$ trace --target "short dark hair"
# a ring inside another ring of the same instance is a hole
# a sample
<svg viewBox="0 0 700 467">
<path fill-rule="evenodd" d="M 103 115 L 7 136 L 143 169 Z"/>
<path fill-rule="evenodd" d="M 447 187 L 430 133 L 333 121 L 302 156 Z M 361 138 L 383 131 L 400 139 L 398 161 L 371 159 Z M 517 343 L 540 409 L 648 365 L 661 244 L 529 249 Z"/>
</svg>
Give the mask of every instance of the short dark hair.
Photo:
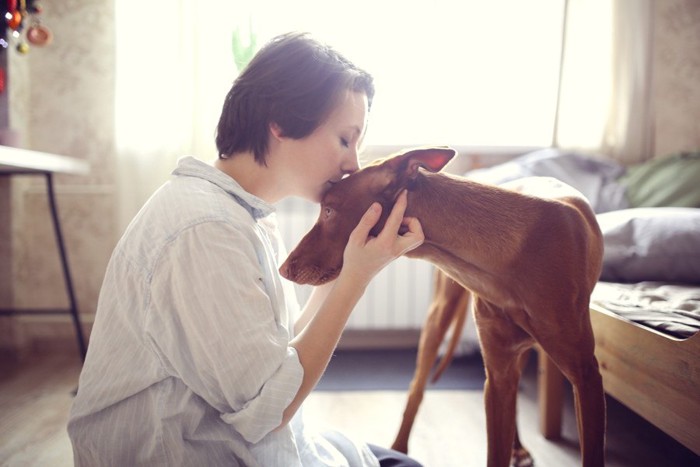
<svg viewBox="0 0 700 467">
<path fill-rule="evenodd" d="M 236 79 L 226 97 L 217 128 L 216 143 L 220 159 L 238 152 L 252 151 L 257 162 L 264 165 L 268 150 L 269 126 L 273 123 L 279 126 L 284 136 L 299 139 L 306 137 L 322 124 L 336 106 L 344 91 L 365 92 L 370 108 L 374 93 L 373 79 L 370 74 L 358 67 L 332 48 L 314 39 L 307 33 L 288 33 L 276 37 L 266 44 L 253 58 Z"/>
</svg>

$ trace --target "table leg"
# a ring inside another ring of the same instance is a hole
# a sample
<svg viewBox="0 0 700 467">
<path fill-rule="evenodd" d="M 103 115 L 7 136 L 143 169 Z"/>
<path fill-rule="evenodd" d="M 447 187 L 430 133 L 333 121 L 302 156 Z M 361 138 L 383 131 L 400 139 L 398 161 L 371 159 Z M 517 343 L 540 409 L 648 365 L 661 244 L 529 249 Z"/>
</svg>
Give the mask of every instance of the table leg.
<svg viewBox="0 0 700 467">
<path fill-rule="evenodd" d="M 62 233 L 60 225 L 55 197 L 52 173 L 46 173 L 47 190 L 50 210 L 57 244 L 58 248 L 65 282 L 65 286 L 69 301 L 69 310 L 73 320 L 80 357 L 84 362 L 87 349 L 79 316 L 75 294 Z"/>
<path fill-rule="evenodd" d="M 538 348 L 538 399 L 540 411 L 540 429 L 543 436 L 547 439 L 558 439 L 561 435 L 562 415 L 563 405 L 564 377 L 558 368 L 541 348 Z"/>
</svg>

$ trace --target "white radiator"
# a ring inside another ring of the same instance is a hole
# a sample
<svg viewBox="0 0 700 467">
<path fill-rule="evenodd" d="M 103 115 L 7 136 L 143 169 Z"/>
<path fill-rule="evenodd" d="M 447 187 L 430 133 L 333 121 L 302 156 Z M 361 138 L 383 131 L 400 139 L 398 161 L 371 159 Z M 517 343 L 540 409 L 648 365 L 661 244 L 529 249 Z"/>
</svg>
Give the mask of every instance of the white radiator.
<svg viewBox="0 0 700 467">
<path fill-rule="evenodd" d="M 347 329 L 418 329 L 422 327 L 432 294 L 433 282 L 433 266 L 425 261 L 405 258 L 399 258 L 378 274 L 372 281 L 363 297 L 356 307 L 347 325 Z M 277 204 L 277 216 L 280 228 L 287 250 L 291 251 L 316 221 L 318 214 L 318 205 L 296 198 L 290 198 Z M 311 287 L 296 285 L 298 301 L 303 305 L 307 300 Z"/>
</svg>

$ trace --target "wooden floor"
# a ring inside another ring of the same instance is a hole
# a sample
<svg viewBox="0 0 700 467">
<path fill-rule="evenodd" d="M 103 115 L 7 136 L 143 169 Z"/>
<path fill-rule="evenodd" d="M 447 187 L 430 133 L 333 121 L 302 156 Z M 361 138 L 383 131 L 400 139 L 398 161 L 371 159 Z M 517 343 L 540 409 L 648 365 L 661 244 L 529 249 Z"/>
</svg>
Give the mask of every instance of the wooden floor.
<svg viewBox="0 0 700 467">
<path fill-rule="evenodd" d="M 80 368 L 78 356 L 54 353 L 49 355 L 32 355 L 19 361 L 9 358 L 0 358 L 0 466 L 72 466 L 72 453 L 65 426 Z M 453 467 L 485 466 L 485 441 L 482 395 L 480 391 L 428 391 L 411 438 L 411 454 L 427 466 Z M 360 392 L 316 392 L 308 399 L 305 409 L 307 424 L 318 429 L 333 428 L 374 444 L 389 445 L 398 426 L 405 398 L 404 391 L 364 391 Z M 608 401 L 607 467 L 686 467 L 700 465 L 699 458 L 613 400 Z M 562 441 L 554 442 L 543 439 L 537 430 L 535 367 L 530 367 L 524 376 L 519 403 L 519 424 L 523 441 L 533 454 L 538 466 L 566 467 L 580 465 L 577 438 L 571 400 L 567 400 Z"/>
</svg>

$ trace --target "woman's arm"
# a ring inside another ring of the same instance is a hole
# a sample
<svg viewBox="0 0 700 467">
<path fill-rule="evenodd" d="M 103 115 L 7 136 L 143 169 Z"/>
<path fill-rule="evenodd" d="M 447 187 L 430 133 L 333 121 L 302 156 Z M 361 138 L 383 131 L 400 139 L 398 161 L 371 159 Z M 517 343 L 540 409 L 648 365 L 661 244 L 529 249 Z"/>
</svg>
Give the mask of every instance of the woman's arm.
<svg viewBox="0 0 700 467">
<path fill-rule="evenodd" d="M 333 287 L 336 281 L 334 280 L 325 284 L 315 287 L 312 291 L 300 315 L 295 324 L 294 331 L 295 336 L 301 333 L 304 328 L 315 314 L 327 297 L 330 291 Z"/>
<path fill-rule="evenodd" d="M 416 218 L 403 218 L 406 206 L 406 193 L 404 192 L 397 200 L 382 232 L 376 237 L 370 237 L 369 232 L 379 219 L 382 207 L 376 203 L 366 212 L 351 235 L 345 250 L 343 267 L 339 276 L 327 291 L 327 295 L 314 314 L 308 306 L 300 319 L 301 331 L 291 342 L 291 346 L 295 348 L 304 370 L 303 380 L 298 393 L 284 412 L 281 427 L 288 422 L 317 383 L 325 370 L 351 312 L 361 297 L 371 279 L 385 266 L 393 260 L 421 244 L 424 238 L 420 224 Z M 409 228 L 403 236 L 398 234 L 399 228 L 403 223 Z M 320 300 L 324 291 L 320 290 L 314 300 Z"/>
</svg>

